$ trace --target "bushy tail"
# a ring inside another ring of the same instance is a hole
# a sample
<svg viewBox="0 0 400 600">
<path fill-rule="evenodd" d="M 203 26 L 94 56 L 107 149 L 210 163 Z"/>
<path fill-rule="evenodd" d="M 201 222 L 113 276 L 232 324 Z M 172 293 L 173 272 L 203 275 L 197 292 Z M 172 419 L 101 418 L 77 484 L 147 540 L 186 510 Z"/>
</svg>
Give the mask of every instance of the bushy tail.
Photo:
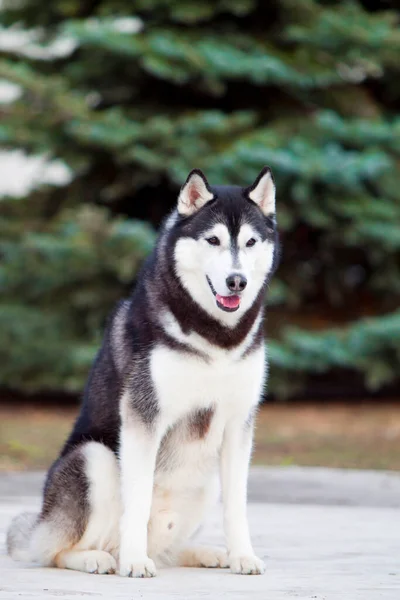
<svg viewBox="0 0 400 600">
<path fill-rule="evenodd" d="M 7 552 L 11 558 L 17 561 L 31 561 L 32 559 L 31 554 L 29 549 L 31 536 L 38 519 L 38 513 L 22 513 L 13 519 L 7 532 L 6 544 L 7 546 Z"/>
</svg>

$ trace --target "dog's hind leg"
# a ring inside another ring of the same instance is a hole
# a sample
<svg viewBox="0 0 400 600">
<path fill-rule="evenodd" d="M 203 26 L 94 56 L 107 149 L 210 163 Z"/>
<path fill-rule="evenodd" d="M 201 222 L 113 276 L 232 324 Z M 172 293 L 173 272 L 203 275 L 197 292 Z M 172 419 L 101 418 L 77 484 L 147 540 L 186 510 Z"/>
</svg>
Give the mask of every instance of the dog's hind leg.
<svg viewBox="0 0 400 600">
<path fill-rule="evenodd" d="M 117 460 L 113 452 L 100 443 L 88 442 L 76 448 L 57 461 L 50 471 L 45 489 L 42 511 L 32 535 L 30 546 L 32 559 L 44 565 L 78 570 L 94 573 L 110 573 L 116 570 L 116 559 L 119 543 L 119 523 L 120 511 L 119 488 L 119 474 Z"/>
<path fill-rule="evenodd" d="M 61 550 L 71 548 L 83 535 L 89 515 L 89 508 L 87 497 L 89 484 L 85 472 L 86 460 L 81 446 L 71 451 L 65 456 L 58 459 L 52 466 L 48 474 L 45 486 L 41 514 L 20 515 L 14 518 L 7 533 L 7 549 L 10 556 L 15 559 L 37 562 L 44 566 L 53 566 L 55 557 Z"/>
<path fill-rule="evenodd" d="M 217 547 L 197 546 L 187 547 L 181 551 L 178 557 L 178 565 L 184 567 L 194 567 L 217 568 L 227 568 L 230 566 L 227 552 Z"/>
<path fill-rule="evenodd" d="M 57 567 L 87 572 L 87 573 L 100 574 L 106 574 L 115 573 L 116 569 L 116 562 L 114 557 L 108 552 L 97 550 L 77 550 L 72 550 L 61 551 L 56 557 L 55 562 Z"/>
</svg>

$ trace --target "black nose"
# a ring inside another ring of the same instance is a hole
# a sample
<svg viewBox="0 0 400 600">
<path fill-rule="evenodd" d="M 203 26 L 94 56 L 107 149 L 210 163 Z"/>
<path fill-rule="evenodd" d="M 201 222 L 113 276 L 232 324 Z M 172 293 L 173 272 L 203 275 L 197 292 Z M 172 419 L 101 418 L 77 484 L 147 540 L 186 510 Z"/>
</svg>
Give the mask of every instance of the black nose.
<svg viewBox="0 0 400 600">
<path fill-rule="evenodd" d="M 229 276 L 228 276 L 226 280 L 226 284 L 228 288 L 232 291 L 243 291 L 245 288 L 247 284 L 247 280 L 243 275 L 237 274 L 233 274 Z"/>
</svg>

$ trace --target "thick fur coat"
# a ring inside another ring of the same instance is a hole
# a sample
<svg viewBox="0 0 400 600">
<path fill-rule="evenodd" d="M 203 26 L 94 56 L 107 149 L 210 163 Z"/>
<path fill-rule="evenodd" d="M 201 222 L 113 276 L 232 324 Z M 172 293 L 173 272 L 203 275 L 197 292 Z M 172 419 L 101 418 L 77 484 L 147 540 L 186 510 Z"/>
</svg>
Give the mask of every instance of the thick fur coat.
<svg viewBox="0 0 400 600">
<path fill-rule="evenodd" d="M 154 251 L 145 263 L 132 296 L 119 303 L 109 321 L 101 348 L 89 376 L 79 417 L 59 457 L 49 470 L 40 515 L 26 514 L 14 518 L 7 536 L 8 551 L 15 559 L 30 560 L 46 565 L 97 573 L 119 572 L 121 576 L 150 577 L 156 575 L 156 564 L 178 564 L 184 566 L 229 567 L 234 573 L 255 574 L 264 572 L 264 564 L 253 552 L 246 515 L 247 476 L 252 444 L 254 416 L 265 386 L 266 362 L 263 337 L 264 298 L 267 285 L 277 263 L 277 237 L 275 217 L 275 187 L 270 170 L 265 168 L 251 187 L 210 187 L 201 171 L 192 171 L 180 193 L 176 208 L 166 221 Z M 194 546 L 190 540 L 218 498 L 221 483 L 227 550 Z"/>
</svg>

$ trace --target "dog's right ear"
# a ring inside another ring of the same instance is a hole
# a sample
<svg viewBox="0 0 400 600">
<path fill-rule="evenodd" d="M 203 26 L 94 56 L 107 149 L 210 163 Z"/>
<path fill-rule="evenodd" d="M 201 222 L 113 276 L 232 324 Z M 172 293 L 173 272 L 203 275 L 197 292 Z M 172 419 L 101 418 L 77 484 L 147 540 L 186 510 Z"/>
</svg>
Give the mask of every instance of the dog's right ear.
<svg viewBox="0 0 400 600">
<path fill-rule="evenodd" d="M 177 207 L 180 215 L 185 216 L 189 216 L 195 213 L 207 203 L 214 198 L 214 194 L 211 191 L 206 178 L 200 169 L 193 169 L 190 173 L 179 194 Z"/>
</svg>

